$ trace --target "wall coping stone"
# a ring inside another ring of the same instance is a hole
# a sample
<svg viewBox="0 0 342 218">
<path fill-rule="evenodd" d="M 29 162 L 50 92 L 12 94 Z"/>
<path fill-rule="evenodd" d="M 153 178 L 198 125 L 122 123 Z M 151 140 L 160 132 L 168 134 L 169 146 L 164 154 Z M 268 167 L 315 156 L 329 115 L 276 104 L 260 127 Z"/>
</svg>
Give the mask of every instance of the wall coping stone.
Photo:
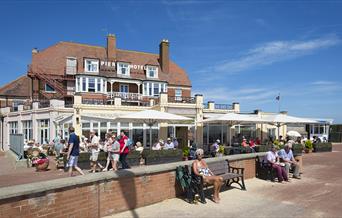
<svg viewBox="0 0 342 218">
<path fill-rule="evenodd" d="M 193 159 L 188 161 L 182 161 L 171 163 L 144 166 L 131 169 L 124 170 L 120 170 L 116 172 L 111 171 L 105 172 L 101 172 L 93 174 L 88 174 L 83 176 L 79 176 L 56 179 L 46 181 L 24 184 L 7 187 L 0 188 L 0 200 L 35 194 L 39 193 L 46 192 L 58 189 L 67 188 L 74 186 L 81 186 L 86 184 L 104 182 L 112 180 L 116 180 L 120 178 L 126 178 L 139 176 L 143 176 L 151 174 L 166 172 L 175 171 L 176 167 L 182 165 L 192 165 Z M 231 155 L 220 157 L 207 158 L 205 162 L 209 163 L 224 160 L 232 161 L 236 161 L 257 158 L 255 157 L 265 156 L 267 152 L 261 152 L 259 153 L 239 154 L 235 155 Z"/>
</svg>

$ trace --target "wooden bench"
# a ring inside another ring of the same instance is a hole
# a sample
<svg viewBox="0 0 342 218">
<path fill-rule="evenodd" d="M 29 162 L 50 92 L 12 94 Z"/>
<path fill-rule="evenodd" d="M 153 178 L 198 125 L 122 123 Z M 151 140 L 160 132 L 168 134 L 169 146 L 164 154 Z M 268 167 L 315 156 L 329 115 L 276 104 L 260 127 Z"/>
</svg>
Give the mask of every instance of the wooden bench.
<svg viewBox="0 0 342 218">
<path fill-rule="evenodd" d="M 223 161 L 212 162 L 207 164 L 209 169 L 213 172 L 215 176 L 221 176 L 226 184 L 226 186 L 230 186 L 234 183 L 238 184 L 241 188 L 241 190 L 245 190 L 246 192 L 246 187 L 244 181 L 244 168 L 231 167 L 228 160 L 221 160 Z M 204 186 L 208 186 L 207 184 L 203 184 Z"/>
</svg>

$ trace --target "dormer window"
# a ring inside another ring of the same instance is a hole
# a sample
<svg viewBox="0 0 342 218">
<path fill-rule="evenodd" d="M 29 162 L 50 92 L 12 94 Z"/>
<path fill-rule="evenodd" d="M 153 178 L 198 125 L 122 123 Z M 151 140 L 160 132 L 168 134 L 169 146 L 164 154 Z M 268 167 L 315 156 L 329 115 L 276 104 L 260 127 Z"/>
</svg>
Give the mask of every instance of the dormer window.
<svg viewBox="0 0 342 218">
<path fill-rule="evenodd" d="M 116 65 L 118 66 L 117 73 L 119 75 L 128 76 L 130 75 L 130 71 L 129 64 L 127 63 L 120 63 L 120 62 Z"/>
<path fill-rule="evenodd" d="M 99 72 L 99 61 L 94 59 L 85 59 L 85 72 L 88 72 L 95 73 Z"/>
<path fill-rule="evenodd" d="M 158 78 L 158 68 L 154 66 L 147 66 L 146 71 L 146 77 L 149 78 Z"/>
</svg>

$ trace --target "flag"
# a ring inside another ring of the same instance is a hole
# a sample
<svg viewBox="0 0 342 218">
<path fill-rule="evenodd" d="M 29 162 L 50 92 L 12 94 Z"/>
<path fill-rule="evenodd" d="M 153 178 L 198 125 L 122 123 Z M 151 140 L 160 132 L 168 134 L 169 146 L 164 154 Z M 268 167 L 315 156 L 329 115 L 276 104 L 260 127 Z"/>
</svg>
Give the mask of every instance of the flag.
<svg viewBox="0 0 342 218">
<path fill-rule="evenodd" d="M 280 96 L 279 94 L 276 98 L 277 101 L 280 101 Z"/>
</svg>

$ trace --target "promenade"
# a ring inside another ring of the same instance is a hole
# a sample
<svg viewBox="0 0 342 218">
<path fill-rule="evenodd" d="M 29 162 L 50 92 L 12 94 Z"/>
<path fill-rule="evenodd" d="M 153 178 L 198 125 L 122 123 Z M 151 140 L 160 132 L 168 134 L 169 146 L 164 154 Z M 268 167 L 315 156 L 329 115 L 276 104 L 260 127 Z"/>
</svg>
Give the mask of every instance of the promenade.
<svg viewBox="0 0 342 218">
<path fill-rule="evenodd" d="M 323 153 L 315 153 L 304 155 L 304 173 L 301 180 L 296 180 L 292 179 L 290 183 L 282 184 L 274 183 L 257 179 L 246 180 L 247 191 L 246 192 L 235 189 L 228 190 L 221 192 L 221 204 L 216 204 L 210 201 L 205 205 L 200 204 L 194 205 L 189 204 L 180 199 L 176 198 L 164 201 L 156 204 L 109 216 L 110 218 L 129 217 L 139 218 L 146 217 L 248 217 L 342 217 L 342 209 L 339 202 L 342 198 L 342 145 L 333 145 L 333 152 Z"/>
</svg>

